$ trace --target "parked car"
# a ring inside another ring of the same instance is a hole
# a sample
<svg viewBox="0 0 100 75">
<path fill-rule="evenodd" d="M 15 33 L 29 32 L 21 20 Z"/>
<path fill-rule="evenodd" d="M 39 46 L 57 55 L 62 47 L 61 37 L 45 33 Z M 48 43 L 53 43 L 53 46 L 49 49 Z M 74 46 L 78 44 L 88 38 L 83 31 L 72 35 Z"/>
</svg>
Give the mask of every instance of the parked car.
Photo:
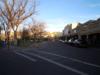
<svg viewBox="0 0 100 75">
<path fill-rule="evenodd" d="M 64 40 L 64 43 L 67 44 L 68 42 L 68 40 Z"/>
<path fill-rule="evenodd" d="M 71 45 L 73 45 L 73 41 L 75 41 L 73 39 L 69 39 L 67 43 Z"/>
<path fill-rule="evenodd" d="M 87 41 L 85 40 L 79 39 L 75 39 L 73 42 L 74 46 L 79 47 L 88 47 Z"/>
<path fill-rule="evenodd" d="M 77 46 L 81 44 L 81 41 L 77 39 L 76 38 L 73 42 L 74 45 Z"/>
</svg>

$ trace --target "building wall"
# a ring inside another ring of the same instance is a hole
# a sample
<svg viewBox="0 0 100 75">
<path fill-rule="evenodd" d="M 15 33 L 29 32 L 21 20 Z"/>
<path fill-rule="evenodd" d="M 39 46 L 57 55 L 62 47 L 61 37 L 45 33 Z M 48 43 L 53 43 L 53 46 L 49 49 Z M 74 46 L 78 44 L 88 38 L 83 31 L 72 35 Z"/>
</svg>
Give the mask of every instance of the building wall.
<svg viewBox="0 0 100 75">
<path fill-rule="evenodd" d="M 69 36 L 72 29 L 72 25 L 70 24 L 69 24 L 66 26 L 65 27 L 63 31 L 63 36 Z"/>
</svg>

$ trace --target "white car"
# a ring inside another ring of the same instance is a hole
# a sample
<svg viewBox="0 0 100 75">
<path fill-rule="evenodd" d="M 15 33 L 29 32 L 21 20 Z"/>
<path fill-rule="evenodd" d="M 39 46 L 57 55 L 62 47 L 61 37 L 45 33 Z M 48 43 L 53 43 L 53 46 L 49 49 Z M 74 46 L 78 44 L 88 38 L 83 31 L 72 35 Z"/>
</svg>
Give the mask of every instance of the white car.
<svg viewBox="0 0 100 75">
<path fill-rule="evenodd" d="M 73 41 L 73 44 L 76 46 L 83 47 L 87 47 L 88 45 L 86 41 L 85 40 L 77 39 Z"/>
<path fill-rule="evenodd" d="M 73 45 L 73 39 L 69 39 L 68 41 L 68 45 L 69 44 Z"/>
<path fill-rule="evenodd" d="M 76 39 L 76 40 L 73 41 L 74 44 L 80 44 L 80 41 Z"/>
</svg>

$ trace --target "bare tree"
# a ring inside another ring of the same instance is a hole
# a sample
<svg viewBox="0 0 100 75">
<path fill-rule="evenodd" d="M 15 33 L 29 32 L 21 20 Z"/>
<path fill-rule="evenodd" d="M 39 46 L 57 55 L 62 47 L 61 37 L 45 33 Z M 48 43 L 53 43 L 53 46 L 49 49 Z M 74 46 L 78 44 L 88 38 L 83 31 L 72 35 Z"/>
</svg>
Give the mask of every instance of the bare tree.
<svg viewBox="0 0 100 75">
<path fill-rule="evenodd" d="M 3 19 L 6 24 L 6 28 L 8 32 L 11 28 L 12 28 L 14 32 L 14 38 L 16 41 L 17 37 L 17 31 L 20 24 L 24 22 L 22 21 L 24 21 L 36 13 L 36 1 L 34 0 L 1 0 L 0 3 L 0 9 L 1 15 Z M 33 2 L 30 2 L 31 1 Z"/>
<path fill-rule="evenodd" d="M 34 21 L 33 24 L 30 25 L 29 28 L 31 30 L 32 34 L 32 36 L 35 40 L 40 39 L 42 38 L 44 33 L 45 33 L 45 23 L 41 22 L 38 22 Z"/>
<path fill-rule="evenodd" d="M 24 27 L 22 33 L 21 38 L 24 40 L 29 40 L 30 38 L 29 31 L 30 33 L 29 29 Z M 26 36 L 26 34 L 27 34 L 27 35 Z"/>
<path fill-rule="evenodd" d="M 5 33 L 5 37 L 6 36 L 6 30 L 7 26 L 6 28 L 6 23 L 3 16 L 0 16 L 0 24 L 3 31 L 4 29 Z"/>
</svg>

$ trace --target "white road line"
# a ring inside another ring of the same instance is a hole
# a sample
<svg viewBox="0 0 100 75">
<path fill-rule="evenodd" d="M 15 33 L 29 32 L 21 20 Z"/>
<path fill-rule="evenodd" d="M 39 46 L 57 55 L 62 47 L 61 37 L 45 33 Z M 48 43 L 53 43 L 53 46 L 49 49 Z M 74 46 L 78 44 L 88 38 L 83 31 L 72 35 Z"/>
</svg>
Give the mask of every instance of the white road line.
<svg viewBox="0 0 100 75">
<path fill-rule="evenodd" d="M 100 65 L 95 64 L 91 63 L 81 60 L 69 57 L 64 56 L 57 54 L 49 52 L 36 50 L 32 50 L 34 51 L 47 54 L 57 56 L 59 57 L 68 59 L 72 61 L 77 62 L 88 65 L 93 66 L 99 68 L 100 68 Z M 27 50 L 27 49 L 26 48 L 26 50 Z M 23 49 L 23 51 L 24 51 L 24 50 Z"/>
<path fill-rule="evenodd" d="M 38 51 L 34 50 L 34 51 L 47 54 L 57 56 L 63 58 L 69 59 L 69 60 L 81 63 L 92 66 L 100 68 L 100 65 L 93 64 L 88 62 L 77 59 L 73 58 L 67 57 L 60 55 L 48 52 L 42 51 Z"/>
<path fill-rule="evenodd" d="M 49 62 L 58 66 L 66 69 L 67 70 L 69 70 L 81 75 L 88 75 L 88 74 L 78 70 L 70 67 L 68 66 L 66 66 L 62 64 L 52 60 L 42 56 L 34 53 L 24 52 L 23 50 L 23 53 L 28 54 L 32 56 L 35 56 L 41 59 Z M 19 53 L 18 51 L 17 53 Z M 22 52 L 22 51 L 21 50 L 21 52 Z M 26 56 L 26 55 L 25 54 L 25 56 Z"/>
<path fill-rule="evenodd" d="M 37 60 L 25 55 L 26 54 L 18 53 L 20 52 L 15 52 L 16 54 L 21 56 L 25 58 L 34 62 L 38 61 Z"/>
</svg>

